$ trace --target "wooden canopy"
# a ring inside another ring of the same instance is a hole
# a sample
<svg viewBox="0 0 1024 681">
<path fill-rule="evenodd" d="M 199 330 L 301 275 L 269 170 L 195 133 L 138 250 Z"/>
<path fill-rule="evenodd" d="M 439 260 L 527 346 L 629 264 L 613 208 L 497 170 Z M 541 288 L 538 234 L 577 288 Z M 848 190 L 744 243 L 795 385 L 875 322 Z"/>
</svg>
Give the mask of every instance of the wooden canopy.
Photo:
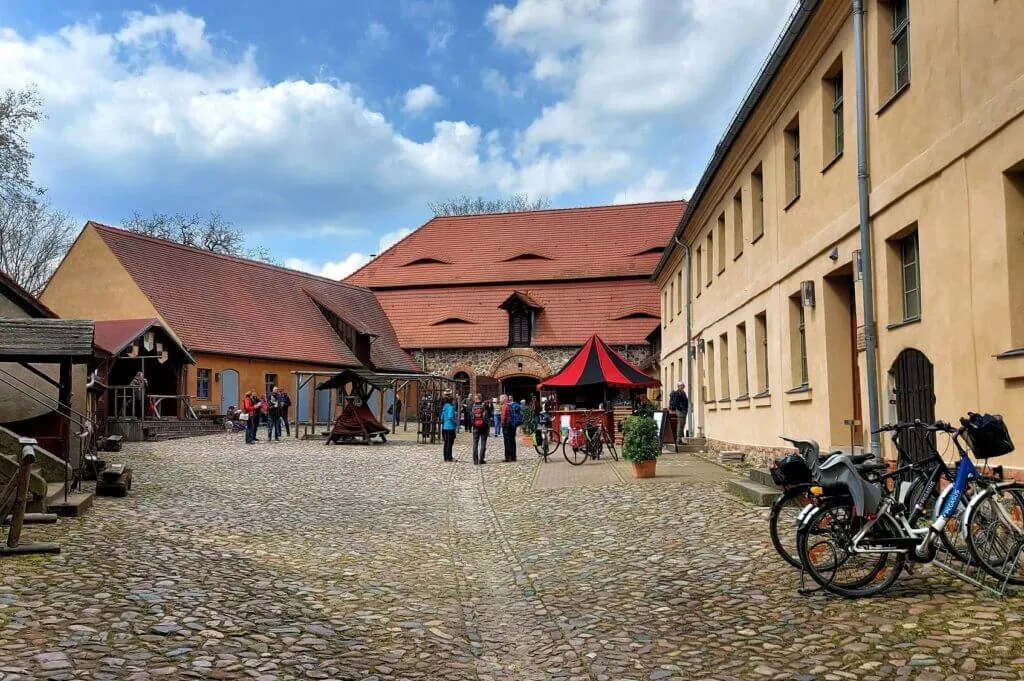
<svg viewBox="0 0 1024 681">
<path fill-rule="evenodd" d="M 69 359 L 74 362 L 85 363 L 94 356 L 94 323 L 90 320 L 76 320 L 37 318 L 0 318 L 0 359 L 7 361 L 49 363 L 54 363 Z"/>
</svg>

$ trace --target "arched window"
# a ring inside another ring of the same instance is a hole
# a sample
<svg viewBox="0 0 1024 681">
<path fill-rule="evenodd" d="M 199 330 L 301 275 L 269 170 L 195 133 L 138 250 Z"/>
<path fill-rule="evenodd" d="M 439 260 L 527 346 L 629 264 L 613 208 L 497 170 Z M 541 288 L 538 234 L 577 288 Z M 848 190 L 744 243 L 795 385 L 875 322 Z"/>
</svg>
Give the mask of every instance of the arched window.
<svg viewBox="0 0 1024 681">
<path fill-rule="evenodd" d="M 470 377 L 466 372 L 460 371 L 454 374 L 453 378 L 457 381 L 456 388 L 457 393 L 463 398 L 465 398 L 469 395 L 470 385 Z"/>
<path fill-rule="evenodd" d="M 526 347 L 530 346 L 532 338 L 532 314 L 528 311 L 518 311 L 510 315 L 510 346 L 515 347 Z"/>
</svg>

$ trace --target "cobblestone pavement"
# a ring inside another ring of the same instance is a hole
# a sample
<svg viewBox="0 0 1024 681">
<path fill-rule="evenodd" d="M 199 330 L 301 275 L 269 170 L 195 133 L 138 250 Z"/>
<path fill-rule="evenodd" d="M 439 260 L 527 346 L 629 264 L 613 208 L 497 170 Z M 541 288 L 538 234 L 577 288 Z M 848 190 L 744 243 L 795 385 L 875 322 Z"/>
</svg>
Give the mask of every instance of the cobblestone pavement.
<svg viewBox="0 0 1024 681">
<path fill-rule="evenodd" d="M 608 483 L 535 488 L 538 480 L 565 472 L 544 472 L 533 454 L 507 465 L 493 451 L 486 467 L 473 467 L 464 437 L 457 445 L 457 463 L 442 464 L 440 446 L 326 447 L 318 443 L 243 444 L 222 436 L 133 447 L 121 455 L 135 466 L 135 487 L 128 499 L 100 499 L 84 519 L 26 528 L 26 539 L 59 541 L 63 554 L 0 561 L 0 679 L 69 679 L 228 678 L 564 680 L 751 679 L 1024 679 L 1024 611 L 1020 600 L 996 601 L 927 567 L 883 598 L 855 602 L 796 594 L 798 576 L 774 556 L 766 537 L 765 513 L 722 494 L 720 484 L 689 475 L 685 455 L 667 455 L 659 465 L 667 478 L 636 482 L 617 473 Z"/>
</svg>

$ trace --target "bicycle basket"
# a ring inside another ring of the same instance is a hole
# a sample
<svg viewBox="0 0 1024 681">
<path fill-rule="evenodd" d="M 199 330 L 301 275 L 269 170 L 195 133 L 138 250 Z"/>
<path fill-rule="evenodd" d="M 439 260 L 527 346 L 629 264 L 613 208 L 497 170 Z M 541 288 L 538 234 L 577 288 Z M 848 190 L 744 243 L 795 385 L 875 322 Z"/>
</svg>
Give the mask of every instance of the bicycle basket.
<svg viewBox="0 0 1024 681">
<path fill-rule="evenodd" d="M 798 454 L 793 453 L 775 460 L 770 469 L 771 475 L 774 483 L 779 486 L 785 487 L 802 484 L 807 484 L 811 482 L 811 472 L 804 459 Z"/>
<path fill-rule="evenodd" d="M 1014 446 L 1007 428 L 1001 416 L 988 414 L 977 414 L 971 413 L 966 421 L 966 437 L 977 459 L 988 459 L 1005 455 L 1014 451 Z"/>
</svg>

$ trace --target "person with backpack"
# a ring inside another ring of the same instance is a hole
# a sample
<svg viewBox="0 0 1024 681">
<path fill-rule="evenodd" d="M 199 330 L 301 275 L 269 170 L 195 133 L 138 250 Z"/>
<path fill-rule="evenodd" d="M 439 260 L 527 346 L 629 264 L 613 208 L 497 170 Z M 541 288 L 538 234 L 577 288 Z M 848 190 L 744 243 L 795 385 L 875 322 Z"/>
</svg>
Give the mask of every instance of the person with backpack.
<svg viewBox="0 0 1024 681">
<path fill-rule="evenodd" d="M 490 433 L 490 424 L 492 417 L 492 410 L 491 403 L 483 400 L 481 394 L 477 393 L 471 407 L 471 417 L 473 452 L 473 464 L 484 464 L 488 437 Z"/>
<path fill-rule="evenodd" d="M 457 412 L 455 407 L 453 398 L 450 396 L 445 396 L 441 413 L 443 449 L 443 459 L 446 463 L 454 461 L 453 454 L 453 450 L 458 423 Z"/>
<path fill-rule="evenodd" d="M 504 395 L 502 405 L 502 427 L 504 443 L 505 461 L 509 462 L 516 461 L 517 457 L 516 446 L 516 432 L 518 427 L 522 422 L 522 409 L 521 405 L 513 400 L 512 401 L 508 395 Z"/>
</svg>

